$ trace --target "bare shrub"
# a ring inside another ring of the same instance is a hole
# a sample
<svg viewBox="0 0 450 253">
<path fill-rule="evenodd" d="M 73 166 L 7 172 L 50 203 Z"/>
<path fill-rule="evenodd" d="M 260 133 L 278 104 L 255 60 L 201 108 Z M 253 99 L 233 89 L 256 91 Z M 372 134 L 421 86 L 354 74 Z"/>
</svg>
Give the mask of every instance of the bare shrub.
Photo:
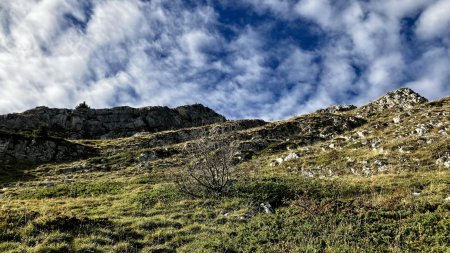
<svg viewBox="0 0 450 253">
<path fill-rule="evenodd" d="M 181 172 L 176 181 L 182 191 L 194 197 L 209 196 L 213 195 L 217 196 L 221 196 L 227 193 L 232 182 L 234 170 L 234 156 L 236 149 L 233 145 L 232 140 L 222 135 L 213 135 L 209 136 L 204 132 L 201 138 L 187 146 L 186 151 L 188 153 L 189 161 L 185 169 Z"/>
</svg>

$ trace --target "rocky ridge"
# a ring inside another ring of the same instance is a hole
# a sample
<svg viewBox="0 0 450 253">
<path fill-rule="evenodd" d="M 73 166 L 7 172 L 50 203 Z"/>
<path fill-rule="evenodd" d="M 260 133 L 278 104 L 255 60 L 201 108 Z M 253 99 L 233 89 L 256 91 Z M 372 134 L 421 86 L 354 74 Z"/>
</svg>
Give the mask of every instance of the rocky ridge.
<svg viewBox="0 0 450 253">
<path fill-rule="evenodd" d="M 415 106 L 428 102 L 428 100 L 409 88 L 402 88 L 392 91 L 370 103 L 361 107 L 356 110 L 358 115 L 364 117 L 369 117 L 388 109 L 399 111 L 403 111 L 411 109 Z"/>
<path fill-rule="evenodd" d="M 158 106 L 141 108 L 119 107 L 108 109 L 97 109 L 81 108 L 72 110 L 70 109 L 60 109 L 40 107 L 20 113 L 0 115 L 0 130 L 15 132 L 30 132 L 35 130 L 40 126 L 46 126 L 52 136 L 56 136 L 70 139 L 91 138 L 95 139 L 102 138 L 115 138 L 129 136 L 142 131 L 153 132 L 198 126 L 225 121 L 226 119 L 209 108 L 199 104 L 182 106 L 173 109 Z"/>
<path fill-rule="evenodd" d="M 205 135 L 220 135 L 233 139 L 238 148 L 240 158 L 246 160 L 261 152 L 278 152 L 286 149 L 290 150 L 338 139 L 345 133 L 367 125 L 371 128 L 383 128 L 391 124 L 398 122 L 408 114 L 411 109 L 428 101 L 410 89 L 403 88 L 389 93 L 373 102 L 359 108 L 352 105 L 334 106 L 319 110 L 314 113 L 285 120 L 267 123 L 261 120 L 251 120 L 225 121 L 224 117 L 207 108 L 200 105 L 187 106 L 170 109 L 166 107 L 154 107 L 137 109 L 126 107 L 99 110 L 85 109 L 70 110 L 66 109 L 52 109 L 41 107 L 18 114 L 12 114 L 1 116 L 4 121 L 0 121 L 0 128 L 17 131 L 31 130 L 33 126 L 45 123 L 53 130 L 50 134 L 61 135 L 67 135 L 72 138 L 80 138 L 84 136 L 94 136 L 90 138 L 102 138 L 132 136 L 127 138 L 113 139 L 101 142 L 103 146 L 98 146 L 94 140 L 77 141 L 78 144 L 97 149 L 99 154 L 108 156 L 125 152 L 140 152 L 143 148 L 147 151 L 139 153 L 144 157 L 149 157 L 153 160 L 160 159 L 183 153 L 187 143 L 192 142 Z M 28 161 L 39 163 L 54 160 L 54 156 L 43 155 L 47 159 L 39 159 L 40 154 L 48 154 L 47 149 L 30 149 L 31 143 L 29 139 L 27 145 L 17 146 L 28 151 Z M 389 122 L 378 122 L 375 115 L 384 113 L 386 108 L 399 113 Z M 16 150 L 17 155 L 12 157 L 23 157 L 24 152 L 11 147 L 7 150 Z M 364 137 L 368 131 L 364 130 L 357 134 Z"/>
</svg>

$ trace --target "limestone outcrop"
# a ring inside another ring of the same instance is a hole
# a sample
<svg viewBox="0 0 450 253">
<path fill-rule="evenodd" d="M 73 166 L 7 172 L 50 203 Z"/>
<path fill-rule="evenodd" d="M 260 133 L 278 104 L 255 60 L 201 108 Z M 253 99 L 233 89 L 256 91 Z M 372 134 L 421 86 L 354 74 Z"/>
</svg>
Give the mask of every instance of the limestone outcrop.
<svg viewBox="0 0 450 253">
<path fill-rule="evenodd" d="M 34 164 L 46 162 L 59 162 L 83 158 L 96 153 L 94 149 L 67 141 L 62 139 L 47 137 L 29 137 L 17 134 L 12 134 L 4 132 L 0 132 L 0 167 L 7 164 L 19 163 L 26 164 Z"/>
<path fill-rule="evenodd" d="M 369 117 L 375 114 L 382 112 L 387 109 L 391 109 L 399 111 L 403 111 L 414 108 L 414 106 L 428 102 L 428 100 L 420 95 L 409 88 L 401 88 L 390 92 L 374 101 L 357 109 L 359 115 L 363 117 Z"/>
<path fill-rule="evenodd" d="M 20 113 L 9 114 L 0 116 L 0 130 L 15 132 L 31 132 L 35 130 L 40 126 L 47 126 L 50 135 L 59 137 L 72 139 L 89 138 L 113 138 L 129 136 L 142 131 L 152 132 L 206 125 L 226 121 L 225 117 L 215 112 L 209 108 L 199 104 L 183 106 L 172 109 L 160 106 L 139 108 L 123 107 L 119 107 L 108 109 L 92 109 L 88 108 L 68 109 L 59 109 L 44 107 L 39 107 Z"/>
</svg>

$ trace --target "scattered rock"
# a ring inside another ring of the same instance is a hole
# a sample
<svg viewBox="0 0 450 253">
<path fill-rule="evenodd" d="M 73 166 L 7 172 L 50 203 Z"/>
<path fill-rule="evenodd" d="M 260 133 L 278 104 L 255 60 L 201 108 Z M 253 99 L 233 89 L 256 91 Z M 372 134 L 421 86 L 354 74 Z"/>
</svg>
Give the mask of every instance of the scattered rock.
<svg viewBox="0 0 450 253">
<path fill-rule="evenodd" d="M 418 136 L 424 136 L 424 135 L 426 132 L 426 128 L 423 127 L 423 126 L 419 126 L 421 127 L 417 127 L 415 130 L 415 134 L 416 132 Z"/>
<path fill-rule="evenodd" d="M 377 138 L 379 139 L 377 139 L 371 143 L 371 147 L 374 149 L 378 148 L 381 144 L 381 139 Z"/>
<path fill-rule="evenodd" d="M 291 153 L 289 154 L 282 160 L 286 161 L 284 162 L 297 159 L 300 157 L 295 153 Z"/>
<path fill-rule="evenodd" d="M 74 182 L 74 179 L 70 176 L 65 176 L 63 182 L 66 183 L 70 183 Z"/>
<path fill-rule="evenodd" d="M 414 146 L 408 145 L 410 146 L 403 146 L 399 147 L 399 151 L 400 153 L 404 153 L 408 154 L 412 152 L 411 151 L 415 149 Z"/>
<path fill-rule="evenodd" d="M 368 136 L 368 131 L 364 130 L 363 131 L 359 131 L 357 132 L 358 136 L 362 138 Z"/>
<path fill-rule="evenodd" d="M 387 109 L 395 109 L 399 111 L 404 111 L 410 109 L 419 104 L 428 102 L 428 100 L 412 90 L 408 88 L 402 88 L 397 90 L 390 92 L 374 101 L 368 104 L 357 109 L 358 111 L 358 115 L 365 117 L 369 117 L 373 115 L 384 111 Z"/>
<path fill-rule="evenodd" d="M 86 170 L 90 167 L 89 166 L 86 162 L 80 162 L 82 163 L 77 162 L 68 167 L 59 168 L 57 171 L 59 172 L 57 173 L 66 174 L 79 172 L 85 170 Z"/>
<path fill-rule="evenodd" d="M 273 167 L 277 166 L 282 164 L 284 160 L 282 159 L 284 158 L 276 158 L 278 159 L 274 159 L 276 160 L 272 162 L 271 165 Z"/>
<path fill-rule="evenodd" d="M 227 210 L 221 210 L 220 213 L 220 215 L 222 215 L 226 218 L 227 218 L 232 214 Z"/>
<path fill-rule="evenodd" d="M 152 152 L 150 153 L 143 153 L 139 155 L 138 160 L 141 163 L 146 163 L 154 160 L 158 158 L 157 154 L 155 153 L 157 152 Z"/>
<path fill-rule="evenodd" d="M 309 171 L 304 171 L 302 172 L 303 176 L 313 178 L 315 176 L 313 172 Z"/>
<path fill-rule="evenodd" d="M 44 188 L 48 188 L 54 186 L 54 182 L 50 181 L 47 179 L 46 178 L 43 182 L 43 184 L 42 184 Z"/>
<path fill-rule="evenodd" d="M 245 221 L 246 221 L 254 217 L 255 215 L 254 213 L 250 212 L 251 213 L 247 213 L 242 216 L 239 217 L 240 220 Z"/>
<path fill-rule="evenodd" d="M 284 162 L 285 162 L 297 159 L 300 157 L 295 153 L 289 153 L 286 157 L 282 158 L 283 157 L 278 158 L 271 162 L 273 163 L 269 164 L 273 167 L 280 165 Z"/>
<path fill-rule="evenodd" d="M 383 161 L 379 160 L 375 160 L 374 163 L 375 165 L 382 166 L 384 165 Z"/>
<path fill-rule="evenodd" d="M 435 163 L 438 165 L 442 166 L 446 168 L 450 168 L 450 153 L 448 153 L 443 156 L 437 159 Z"/>
<path fill-rule="evenodd" d="M 373 175 L 373 169 L 371 167 L 367 166 L 363 166 L 362 172 L 363 172 L 366 177 L 368 177 L 372 175 Z"/>
<path fill-rule="evenodd" d="M 271 204 L 267 202 L 265 203 L 261 203 L 260 206 L 264 211 L 266 213 L 273 213 L 273 210 L 271 205 L 269 205 Z"/>
<path fill-rule="evenodd" d="M 386 166 L 383 165 L 383 166 L 378 167 L 377 171 L 378 169 L 378 172 L 385 172 L 387 170 Z"/>
</svg>

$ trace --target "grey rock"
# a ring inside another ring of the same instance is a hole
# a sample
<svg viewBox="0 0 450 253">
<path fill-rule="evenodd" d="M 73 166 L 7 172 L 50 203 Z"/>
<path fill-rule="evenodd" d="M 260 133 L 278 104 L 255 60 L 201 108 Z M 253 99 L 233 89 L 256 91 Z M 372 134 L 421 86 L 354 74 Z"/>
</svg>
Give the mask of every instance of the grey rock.
<svg viewBox="0 0 450 253">
<path fill-rule="evenodd" d="M 264 211 L 266 213 L 273 213 L 273 210 L 271 205 L 269 205 L 271 204 L 267 202 L 265 203 L 261 203 L 260 206 Z"/>
<path fill-rule="evenodd" d="M 60 109 L 43 107 L 39 107 L 24 112 L 4 115 L 0 115 L 0 130 L 15 131 L 31 131 L 36 130 L 38 126 L 44 125 L 48 127 L 51 135 L 66 138 L 76 139 L 83 138 L 114 138 L 128 136 L 144 131 L 153 132 L 164 130 L 177 129 L 210 124 L 220 122 L 224 122 L 226 119 L 209 108 L 199 104 L 183 106 L 172 109 L 160 106 L 139 108 L 133 108 L 125 106 L 108 109 Z"/>
<path fill-rule="evenodd" d="M 309 171 L 303 171 L 302 174 L 303 176 L 313 178 L 315 176 L 313 172 Z"/>
<path fill-rule="evenodd" d="M 291 153 L 289 154 L 282 160 L 287 161 L 294 160 L 299 158 L 299 156 L 295 153 Z"/>
<path fill-rule="evenodd" d="M 403 111 L 411 109 L 415 106 L 421 104 L 428 102 L 428 100 L 412 90 L 408 88 L 400 88 L 389 93 L 368 104 L 357 109 L 359 115 L 363 117 L 368 117 L 378 113 L 382 112 L 387 109 L 394 109 L 399 111 Z"/>
<path fill-rule="evenodd" d="M 334 105 L 329 107 L 328 107 L 324 109 L 320 109 L 315 112 L 318 113 L 333 113 L 333 114 L 337 113 L 350 111 L 356 109 L 357 107 L 353 105 Z"/>
<path fill-rule="evenodd" d="M 29 163 L 33 164 L 53 161 L 58 162 L 71 160 L 89 156 L 97 153 L 94 149 L 78 144 L 73 143 L 65 140 L 55 138 L 41 137 L 35 139 L 17 134 L 13 134 L 2 132 L 0 132 L 0 145 L 2 148 L 0 151 L 0 164 L 21 163 Z"/>
<path fill-rule="evenodd" d="M 448 153 L 440 157 L 436 160 L 436 164 L 442 166 L 446 168 L 450 168 L 450 153 Z"/>
<path fill-rule="evenodd" d="M 368 131 L 364 130 L 363 131 L 359 131 L 357 132 L 358 136 L 362 138 L 363 137 L 367 136 L 369 134 Z"/>
<path fill-rule="evenodd" d="M 144 153 L 140 154 L 138 158 L 139 162 L 144 163 L 151 161 L 152 161 L 158 158 L 158 154 L 157 156 L 156 152 L 152 152 L 148 153 Z"/>
</svg>

